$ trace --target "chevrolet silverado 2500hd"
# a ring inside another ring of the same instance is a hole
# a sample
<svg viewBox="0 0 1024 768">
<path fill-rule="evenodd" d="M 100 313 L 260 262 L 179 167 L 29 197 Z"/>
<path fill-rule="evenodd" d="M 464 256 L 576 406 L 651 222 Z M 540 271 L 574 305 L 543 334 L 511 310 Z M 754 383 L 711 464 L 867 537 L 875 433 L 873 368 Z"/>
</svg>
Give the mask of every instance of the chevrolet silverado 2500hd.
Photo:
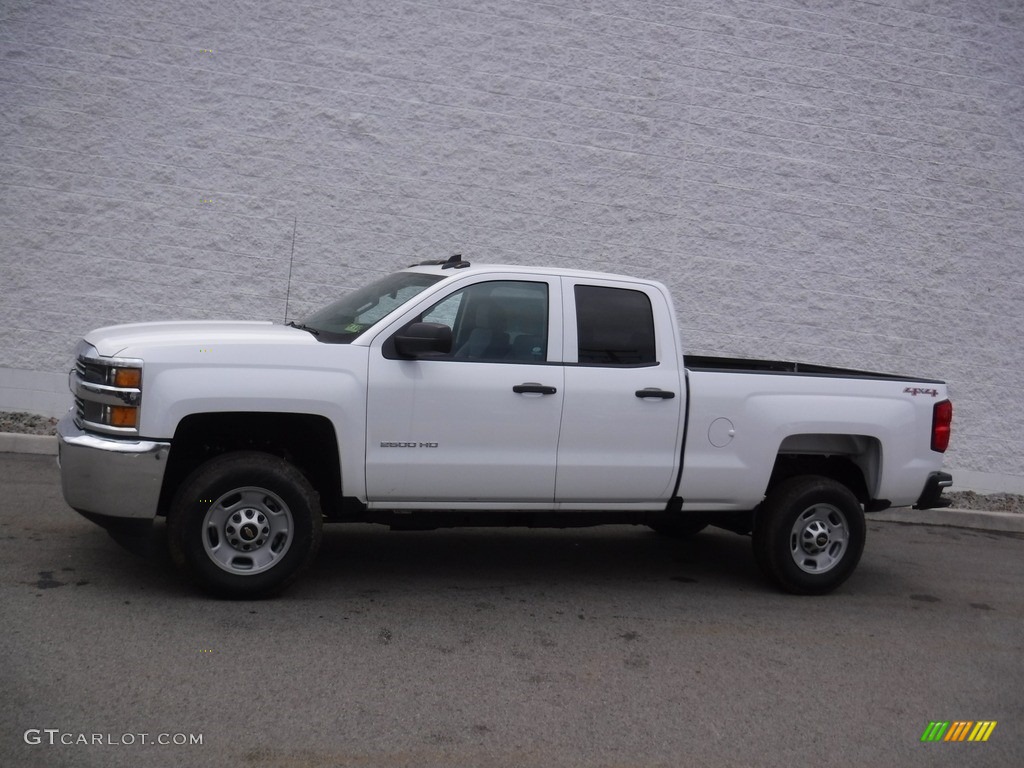
<svg viewBox="0 0 1024 768">
<path fill-rule="evenodd" d="M 376 522 L 402 528 L 478 525 L 572 526 L 605 523 L 642 523 L 669 534 L 686 535 L 710 524 L 751 535 L 756 560 L 768 579 L 791 593 L 826 593 L 841 584 L 855 568 L 865 544 L 865 513 L 891 506 L 945 506 L 941 494 L 952 478 L 941 470 L 953 413 L 944 382 L 783 362 L 683 357 L 671 296 L 662 284 L 649 280 L 580 271 L 471 264 L 456 257 L 400 270 L 310 315 L 302 324 L 261 322 L 170 322 L 113 326 L 89 332 L 79 344 L 70 380 L 75 405 L 58 425 L 63 494 L 70 506 L 113 532 L 164 517 L 173 559 L 204 588 L 224 596 L 255 596 L 281 589 L 315 557 L 324 521 Z"/>
</svg>

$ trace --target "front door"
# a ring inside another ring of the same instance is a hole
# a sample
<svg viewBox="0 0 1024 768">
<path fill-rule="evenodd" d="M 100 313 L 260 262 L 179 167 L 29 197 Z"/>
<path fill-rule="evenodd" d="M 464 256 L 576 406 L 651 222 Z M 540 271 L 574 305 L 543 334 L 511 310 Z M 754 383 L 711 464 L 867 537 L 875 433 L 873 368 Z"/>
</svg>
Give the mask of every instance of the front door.
<svg viewBox="0 0 1024 768">
<path fill-rule="evenodd" d="M 556 456 L 563 395 L 563 367 L 547 362 L 558 359 L 562 342 L 561 293 L 558 278 L 489 275 L 475 280 L 460 280 L 445 297 L 410 312 L 375 340 L 370 351 L 367 417 L 366 476 L 367 497 L 371 503 L 403 502 L 460 503 L 510 502 L 527 504 L 552 503 L 554 496 Z M 451 352 L 418 359 L 399 359 L 390 340 L 413 322 L 441 323 L 452 328 Z"/>
</svg>

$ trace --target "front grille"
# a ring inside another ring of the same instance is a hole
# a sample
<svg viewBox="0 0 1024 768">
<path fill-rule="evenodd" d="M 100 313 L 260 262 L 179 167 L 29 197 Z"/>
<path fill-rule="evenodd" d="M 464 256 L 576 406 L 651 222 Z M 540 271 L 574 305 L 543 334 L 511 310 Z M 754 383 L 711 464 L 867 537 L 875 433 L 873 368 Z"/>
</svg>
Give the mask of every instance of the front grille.
<svg viewBox="0 0 1024 768">
<path fill-rule="evenodd" d="M 104 407 L 102 404 L 86 400 L 76 397 L 75 402 L 77 419 L 83 423 L 87 422 L 95 425 L 104 423 Z"/>
<path fill-rule="evenodd" d="M 79 358 L 76 363 L 76 368 L 79 375 L 83 381 L 90 383 L 103 384 L 107 384 L 108 374 L 110 369 L 108 365 Z"/>
</svg>

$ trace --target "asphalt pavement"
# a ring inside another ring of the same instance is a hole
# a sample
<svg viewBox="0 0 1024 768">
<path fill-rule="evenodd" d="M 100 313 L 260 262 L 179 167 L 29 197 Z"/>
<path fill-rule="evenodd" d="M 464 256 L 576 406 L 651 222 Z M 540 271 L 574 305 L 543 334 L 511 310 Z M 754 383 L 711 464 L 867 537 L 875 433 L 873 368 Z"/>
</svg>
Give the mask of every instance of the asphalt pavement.
<svg viewBox="0 0 1024 768">
<path fill-rule="evenodd" d="M 201 596 L 184 583 L 165 558 L 133 556 L 63 503 L 53 456 L 0 453 L 0 765 L 21 766 L 590 766 L 836 766 L 889 765 L 1010 766 L 1024 762 L 1024 536 L 871 521 L 865 556 L 853 577 L 832 596 L 800 598 L 778 593 L 762 582 L 745 537 L 713 530 L 679 543 L 629 525 L 570 531 L 473 529 L 400 534 L 375 526 L 328 526 L 316 568 L 279 599 L 228 603 Z M 996 721 L 987 742 L 921 742 L 932 721 Z"/>
</svg>

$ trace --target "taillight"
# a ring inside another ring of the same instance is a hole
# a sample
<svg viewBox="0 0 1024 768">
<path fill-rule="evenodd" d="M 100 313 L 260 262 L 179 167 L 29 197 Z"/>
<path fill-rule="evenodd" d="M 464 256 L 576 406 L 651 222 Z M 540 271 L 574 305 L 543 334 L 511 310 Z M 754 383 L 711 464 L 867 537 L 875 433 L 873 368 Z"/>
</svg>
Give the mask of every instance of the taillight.
<svg viewBox="0 0 1024 768">
<path fill-rule="evenodd" d="M 933 417 L 931 443 L 931 450 L 942 453 L 946 451 L 950 440 L 953 409 L 951 401 L 945 400 L 935 404 L 933 410 Z"/>
</svg>

